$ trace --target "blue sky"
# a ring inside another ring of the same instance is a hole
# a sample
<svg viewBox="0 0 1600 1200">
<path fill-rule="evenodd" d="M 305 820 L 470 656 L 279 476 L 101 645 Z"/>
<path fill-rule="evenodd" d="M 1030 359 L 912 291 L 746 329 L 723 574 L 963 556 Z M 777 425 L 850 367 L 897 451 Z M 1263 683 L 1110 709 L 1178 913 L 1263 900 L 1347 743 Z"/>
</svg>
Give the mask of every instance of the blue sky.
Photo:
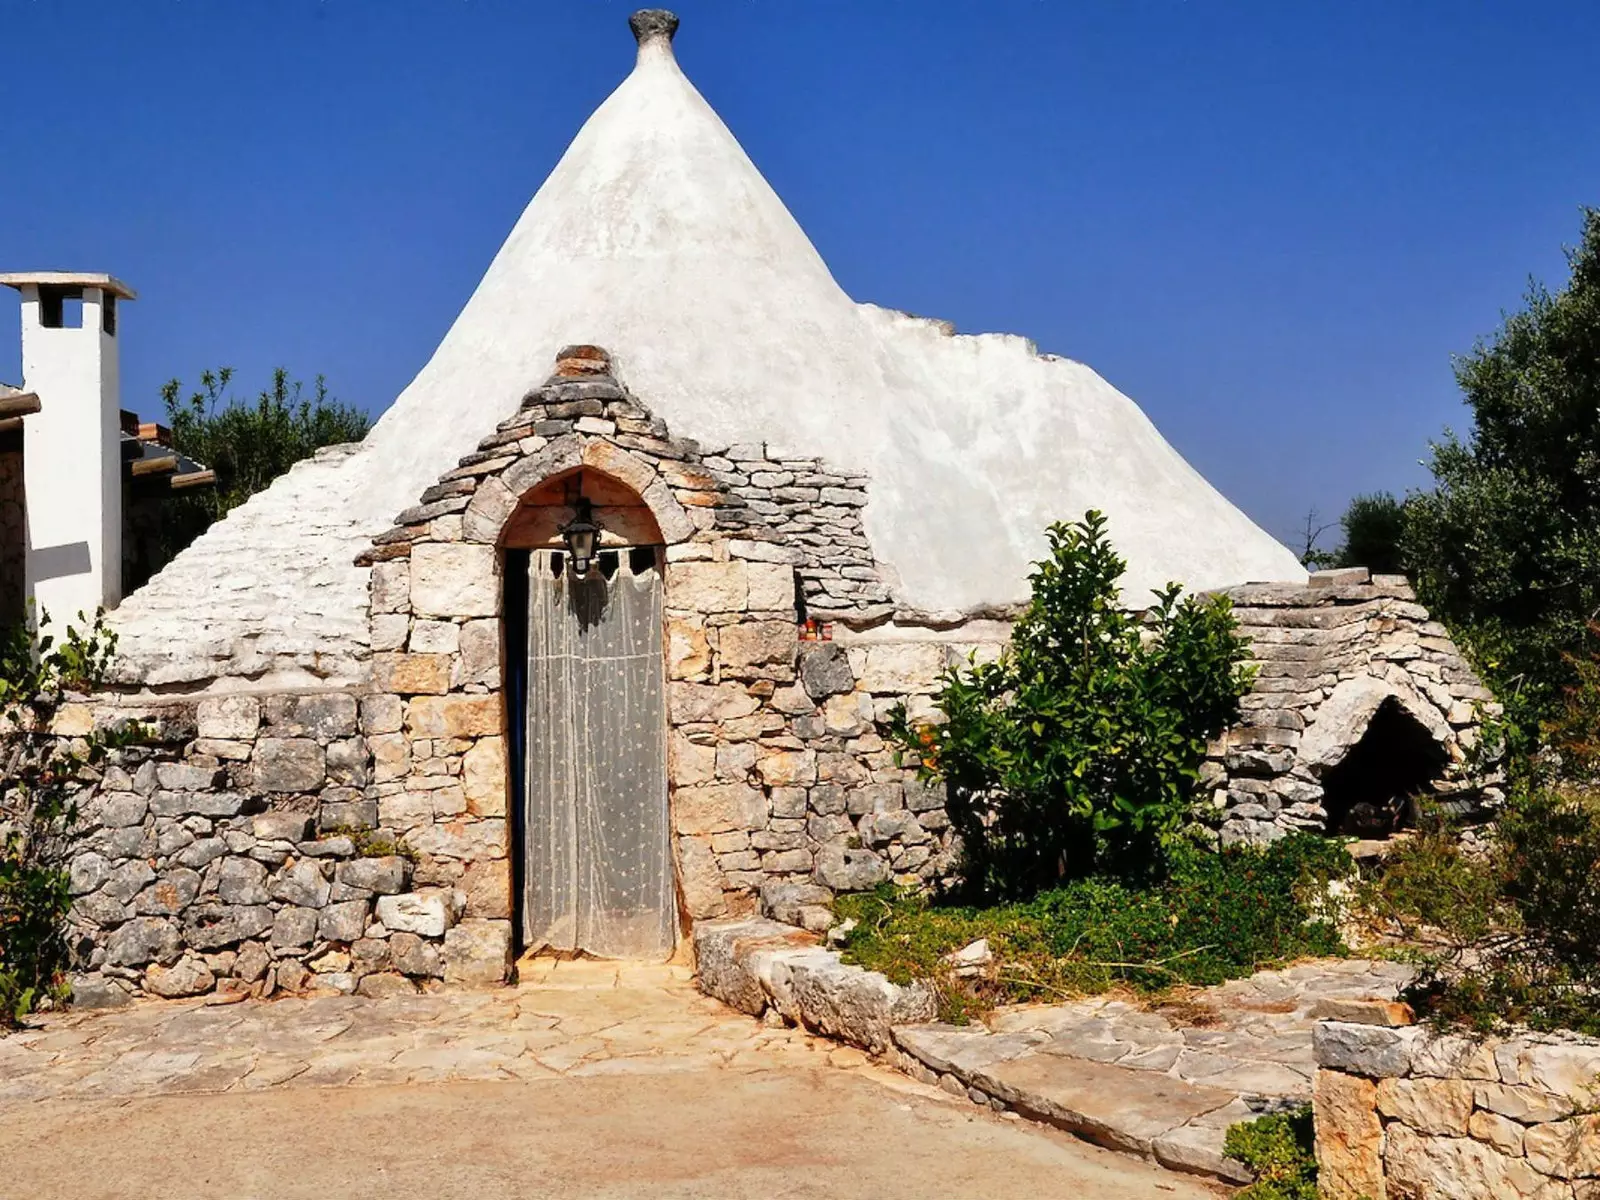
<svg viewBox="0 0 1600 1200">
<path fill-rule="evenodd" d="M 1600 4 L 1363 0 L 682 0 L 678 56 L 855 297 L 953 320 L 964 331 L 1015 331 L 1090 365 L 1135 399 L 1191 462 L 1263 525 L 1288 540 L 1313 504 L 1331 520 L 1354 492 L 1420 485 L 1427 439 L 1464 420 L 1449 362 L 1518 302 L 1530 274 L 1557 283 L 1584 203 L 1600 203 L 1600 89 L 1592 86 Z M 254 387 L 280 362 L 302 376 L 324 373 L 339 398 L 381 411 L 423 364 L 526 203 L 583 121 L 632 65 L 627 3 L 576 0 L 0 0 L 0 41 L 12 70 L 0 136 L 0 269 L 111 270 L 141 292 L 123 318 L 124 404 L 154 417 L 162 381 L 228 362 Z M 0 307 L 0 378 L 18 380 L 14 305 Z"/>
</svg>

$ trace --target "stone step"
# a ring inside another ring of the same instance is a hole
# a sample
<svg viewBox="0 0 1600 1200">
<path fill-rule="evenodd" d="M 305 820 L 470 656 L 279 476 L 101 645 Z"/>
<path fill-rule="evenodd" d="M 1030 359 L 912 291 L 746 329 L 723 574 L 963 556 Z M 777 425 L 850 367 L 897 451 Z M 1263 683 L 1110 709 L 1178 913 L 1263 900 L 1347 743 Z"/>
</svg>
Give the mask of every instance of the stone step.
<svg viewBox="0 0 1600 1200">
<path fill-rule="evenodd" d="M 1189 1083 L 1158 1072 L 1134 1069 L 1043 1050 L 1050 1037 L 1036 1030 L 995 1034 L 985 1030 L 933 1025 L 894 1028 L 894 1040 L 899 1049 L 951 1090 L 949 1080 L 998 1101 L 1022 1115 L 1062 1129 L 1107 1148 L 1153 1160 L 1170 1169 L 1211 1176 L 1230 1183 L 1249 1182 L 1250 1171 L 1221 1152 L 1227 1127 L 1258 1115 L 1233 1090 Z"/>
</svg>

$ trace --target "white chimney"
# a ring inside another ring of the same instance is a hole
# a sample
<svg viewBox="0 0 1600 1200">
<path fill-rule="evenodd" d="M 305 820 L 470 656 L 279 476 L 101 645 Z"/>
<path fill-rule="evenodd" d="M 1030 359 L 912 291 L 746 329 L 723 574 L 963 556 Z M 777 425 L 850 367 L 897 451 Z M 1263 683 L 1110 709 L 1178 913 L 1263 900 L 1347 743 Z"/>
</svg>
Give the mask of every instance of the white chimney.
<svg viewBox="0 0 1600 1200">
<path fill-rule="evenodd" d="M 26 591 L 38 617 L 48 613 L 53 630 L 93 619 L 96 608 L 113 608 L 121 598 L 122 473 L 119 374 L 117 340 L 119 300 L 135 300 L 135 292 L 109 275 L 48 272 L 0 274 L 0 283 L 17 289 L 22 295 L 21 339 L 24 388 L 39 397 L 40 409 L 24 421 L 24 481 L 27 518 Z"/>
</svg>

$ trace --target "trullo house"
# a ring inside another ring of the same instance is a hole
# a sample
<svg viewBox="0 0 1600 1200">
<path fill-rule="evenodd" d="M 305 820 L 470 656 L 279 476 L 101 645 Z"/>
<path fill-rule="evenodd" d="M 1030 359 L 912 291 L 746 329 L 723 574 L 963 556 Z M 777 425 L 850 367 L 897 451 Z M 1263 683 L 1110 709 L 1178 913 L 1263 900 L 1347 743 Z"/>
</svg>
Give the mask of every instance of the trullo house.
<svg viewBox="0 0 1600 1200">
<path fill-rule="evenodd" d="M 693 920 L 760 910 L 814 925 L 835 891 L 934 878 L 948 868 L 952 844 L 941 796 L 897 767 L 874 723 L 902 699 L 922 711 L 945 663 L 1002 644 L 1047 523 L 1100 507 L 1129 566 L 1129 601 L 1172 579 L 1197 590 L 1256 583 L 1263 629 L 1324 610 L 1427 640 L 1398 583 L 1347 582 L 1312 595 L 1299 562 L 1195 473 L 1128 399 L 1088 368 L 1008 335 L 957 336 L 948 325 L 853 301 L 674 57 L 671 14 L 635 14 L 637 65 L 584 126 L 533 199 L 431 359 L 361 444 L 323 451 L 218 523 L 111 615 L 120 638 L 117 691 L 82 707 L 81 722 L 140 712 L 158 727 L 156 746 L 107 776 L 73 867 L 82 1000 L 112 1004 L 141 989 L 169 996 L 225 987 L 380 991 L 426 980 L 498 981 L 522 947 L 642 957 L 671 955 Z M 1211 776 L 1220 803 L 1244 805 L 1239 837 L 1319 821 L 1315 774 L 1296 766 L 1293 742 L 1345 672 L 1367 681 L 1347 725 L 1388 706 L 1443 746 L 1453 735 L 1451 662 L 1420 682 L 1345 657 L 1273 710 L 1271 745 L 1220 751 Z"/>
</svg>

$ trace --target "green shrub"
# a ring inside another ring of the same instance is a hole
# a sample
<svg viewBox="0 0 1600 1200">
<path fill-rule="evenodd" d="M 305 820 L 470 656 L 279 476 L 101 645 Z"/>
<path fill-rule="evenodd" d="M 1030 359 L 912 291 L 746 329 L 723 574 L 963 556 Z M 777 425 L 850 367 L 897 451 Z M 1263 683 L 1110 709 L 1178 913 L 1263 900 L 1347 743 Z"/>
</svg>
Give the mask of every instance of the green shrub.
<svg viewBox="0 0 1600 1200">
<path fill-rule="evenodd" d="M 897 982 L 926 979 L 939 991 L 944 1019 L 961 1020 L 996 1003 L 1060 999 L 1125 986 L 1152 994 L 1180 985 L 1212 985 L 1297 958 L 1342 953 L 1343 947 L 1331 922 L 1313 917 L 1313 897 L 1350 868 L 1349 857 L 1337 843 L 1301 834 L 1263 849 L 1239 847 L 1215 854 L 1190 848 L 1175 849 L 1167 877 L 1144 886 L 1102 876 L 1073 881 L 1025 902 L 987 908 L 953 907 L 890 888 L 837 900 L 836 913 L 857 920 L 845 943 L 845 959 L 884 973 Z M 953 974 L 944 956 L 980 938 L 987 938 L 996 962 L 987 973 L 965 979 Z"/>
<path fill-rule="evenodd" d="M 963 843 L 965 881 L 974 898 L 1023 898 L 1063 881 L 1106 871 L 1129 879 L 1158 875 L 1166 848 L 1192 817 L 1196 775 L 1208 741 L 1238 718 L 1240 698 L 1249 688 L 1247 650 L 1225 597 L 1184 597 L 1176 584 L 1156 594 L 1154 607 L 1142 617 L 1122 607 L 1118 586 L 1127 566 L 1108 543 L 1103 516 L 1091 510 L 1080 523 L 1053 525 L 1048 532 L 1050 553 L 1031 573 L 1032 601 L 1015 626 L 1011 644 L 999 661 L 948 671 L 936 700 L 945 722 L 912 728 L 902 707 L 890 722 L 893 739 L 916 761 L 925 777 L 947 782 L 949 815 Z"/>
<path fill-rule="evenodd" d="M 1478 869 L 1492 881 L 1492 903 L 1483 903 L 1481 883 L 1476 881 L 1459 907 L 1479 906 L 1471 915 L 1455 914 L 1449 927 L 1458 935 L 1456 953 L 1433 963 L 1409 995 L 1415 1004 L 1436 1020 L 1492 1031 L 1510 1023 L 1600 1035 L 1600 796 L 1586 790 L 1544 788 L 1517 793 L 1497 823 L 1495 846 L 1488 864 Z M 1449 898 L 1431 902 L 1436 909 L 1449 909 Z"/>
<path fill-rule="evenodd" d="M 1460 947 L 1476 944 L 1505 926 L 1516 917 L 1503 895 L 1501 878 L 1490 860 L 1464 852 L 1458 832 L 1439 820 L 1425 818 L 1414 835 L 1397 841 L 1379 867 L 1358 887 L 1356 905 L 1386 931 L 1414 940 L 1443 938 L 1447 943 Z"/>
<path fill-rule="evenodd" d="M 1236 1200 L 1317 1200 L 1318 1194 L 1312 1107 L 1308 1105 L 1289 1112 L 1270 1115 L 1229 1128 L 1224 1139 L 1224 1153 L 1251 1168 L 1256 1174 L 1256 1181 L 1236 1194 Z"/>
<path fill-rule="evenodd" d="M 66 866 L 78 802 L 113 746 L 137 737 L 137 729 L 117 736 L 100 733 L 69 741 L 50 734 L 51 722 L 70 690 L 86 690 L 102 680 L 115 640 L 97 620 L 85 635 L 73 628 L 59 645 L 48 636 L 40 639 L 37 651 L 23 626 L 0 631 L 0 1026 L 13 1024 L 45 1000 L 61 998 L 68 953 L 64 924 L 70 904 Z"/>
</svg>

